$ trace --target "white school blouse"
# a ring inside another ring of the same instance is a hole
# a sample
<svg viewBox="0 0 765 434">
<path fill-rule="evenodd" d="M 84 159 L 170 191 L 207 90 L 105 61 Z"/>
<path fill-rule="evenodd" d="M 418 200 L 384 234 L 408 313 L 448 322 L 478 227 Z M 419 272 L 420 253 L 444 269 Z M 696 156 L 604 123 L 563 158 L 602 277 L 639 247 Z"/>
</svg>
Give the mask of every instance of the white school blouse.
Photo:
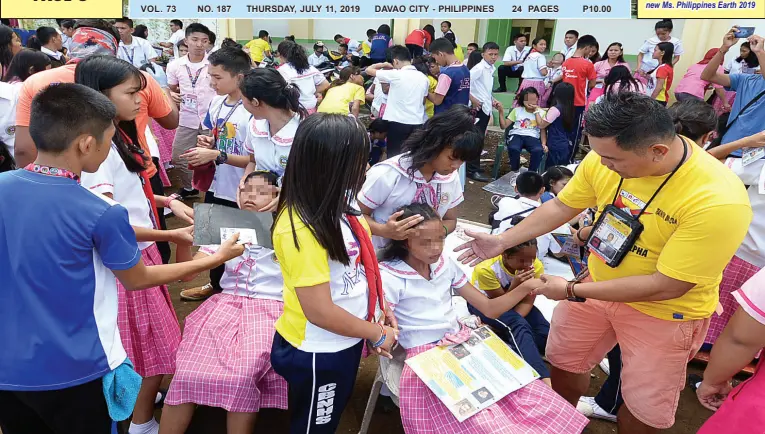
<svg viewBox="0 0 765 434">
<path fill-rule="evenodd" d="M 655 36 L 645 40 L 638 52 L 643 54 L 642 64 L 639 66 L 641 70 L 647 72 L 655 70 L 659 65 L 659 61 L 652 58 L 652 56 L 655 48 L 661 41 Z M 674 51 L 673 56 L 680 56 L 684 52 L 681 40 L 675 37 L 671 37 L 669 41 L 666 41 L 672 43 L 674 47 Z"/>
<path fill-rule="evenodd" d="M 447 333 L 457 333 L 460 328 L 458 315 L 452 300 L 452 290 L 459 290 L 468 283 L 468 279 L 453 260 L 442 255 L 436 263 L 431 265 L 430 281 L 424 278 L 403 261 L 380 262 L 381 278 L 386 299 L 392 308 L 398 322 L 400 332 L 399 343 L 407 349 L 439 341 Z"/>
<path fill-rule="evenodd" d="M 735 255 L 740 258 L 759 268 L 765 267 L 765 160 L 760 159 L 746 166 L 742 164 L 742 158 L 728 158 L 725 163 L 742 181 L 745 185 L 749 186 L 747 190 L 752 210 L 754 216 L 743 241 Z"/>
<path fill-rule="evenodd" d="M 129 172 L 113 143 L 106 159 L 95 173 L 89 173 L 83 172 L 81 178 L 81 185 L 95 192 L 102 194 L 111 194 L 114 200 L 127 209 L 129 216 L 129 221 L 132 226 L 149 229 L 156 229 L 152 218 L 153 214 L 150 203 L 144 194 L 142 180 L 138 173 Z M 150 246 L 155 242 L 138 242 L 139 247 L 142 251 Z"/>
<path fill-rule="evenodd" d="M 316 88 L 323 83 L 326 79 L 316 68 L 312 66 L 300 73 L 296 70 L 292 64 L 288 63 L 283 63 L 277 70 L 287 82 L 293 84 L 298 87 L 300 94 L 299 102 L 308 110 L 316 109 L 317 105 Z"/>
<path fill-rule="evenodd" d="M 414 203 L 422 203 L 427 204 L 434 208 L 442 218 L 449 209 L 455 207 L 464 201 L 462 186 L 457 171 L 445 176 L 435 173 L 430 181 L 426 181 L 420 172 L 416 171 L 411 178 L 407 171 L 411 164 L 411 160 L 406 153 L 391 158 L 380 163 L 371 168 L 367 173 L 365 182 L 357 198 L 360 203 L 373 210 L 372 216 L 376 222 L 384 224 L 393 213 L 400 207 Z M 388 240 L 377 236 L 373 236 L 375 247 L 383 247 L 388 244 Z"/>
<path fill-rule="evenodd" d="M 522 75 L 522 79 L 540 80 L 544 80 L 545 78 L 541 71 L 547 69 L 547 62 L 545 56 L 538 52 L 531 52 L 526 58 L 523 64 L 524 69 Z"/>
<path fill-rule="evenodd" d="M 265 170 L 273 172 L 281 178 L 284 173 L 289 155 L 296 131 L 300 122 L 300 117 L 296 114 L 286 125 L 273 136 L 270 133 L 270 126 L 268 120 L 264 119 L 259 120 L 252 118 L 250 122 L 250 129 L 246 146 L 249 153 L 254 156 L 257 170 Z"/>
<path fill-rule="evenodd" d="M 225 263 L 225 271 L 219 283 L 223 293 L 250 298 L 255 298 L 282 301 L 283 288 L 284 284 L 280 267 L 273 250 L 257 245 L 248 244 L 241 256 L 230 260 Z M 208 245 L 200 247 L 199 251 L 209 255 L 214 255 L 220 247 L 219 245 Z"/>
</svg>

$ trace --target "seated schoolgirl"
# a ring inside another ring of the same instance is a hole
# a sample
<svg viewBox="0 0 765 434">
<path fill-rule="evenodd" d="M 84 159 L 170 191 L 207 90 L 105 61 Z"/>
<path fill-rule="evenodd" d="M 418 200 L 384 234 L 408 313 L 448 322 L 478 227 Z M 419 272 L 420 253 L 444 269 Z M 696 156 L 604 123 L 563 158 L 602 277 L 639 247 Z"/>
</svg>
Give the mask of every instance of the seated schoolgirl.
<svg viewBox="0 0 765 434">
<path fill-rule="evenodd" d="M 512 172 L 518 172 L 520 168 L 520 162 L 521 150 L 526 149 L 530 154 L 529 170 L 539 171 L 544 153 L 548 152 L 546 131 L 537 123 L 536 114 L 544 115 L 545 111 L 539 107 L 539 93 L 535 88 L 530 87 L 522 90 L 516 97 L 518 106 L 512 109 L 507 118 L 500 116 L 500 127 L 506 130 L 506 143 Z M 498 102 L 497 107 L 499 113 L 504 113 L 504 106 Z"/>
<path fill-rule="evenodd" d="M 365 183 L 358 195 L 358 203 L 370 226 L 376 247 L 382 247 L 387 243 L 386 239 L 403 240 L 408 236 L 411 227 L 418 222 L 419 216 L 406 221 L 398 221 L 399 215 L 394 212 L 401 207 L 415 202 L 427 204 L 435 208 L 444 221 L 443 231 L 447 234 L 455 230 L 457 215 L 456 208 L 464 199 L 458 169 L 463 163 L 479 157 L 482 149 L 483 136 L 474 130 L 473 118 L 466 106 L 457 105 L 427 121 L 422 129 L 416 130 L 404 144 L 405 153 L 386 160 L 373 167 L 367 174 Z"/>
<path fill-rule="evenodd" d="M 537 125 L 545 129 L 547 140 L 548 154 L 546 162 L 547 167 L 552 166 L 568 164 L 572 157 L 573 143 L 577 129 L 574 103 L 575 89 L 570 83 L 560 83 L 555 87 L 550 100 L 550 107 L 545 114 L 539 110 L 535 113 Z"/>
<path fill-rule="evenodd" d="M 467 307 L 470 313 L 479 316 L 483 322 L 491 326 L 500 337 L 518 352 L 538 372 L 545 383 L 550 384 L 550 373 L 541 356 L 545 351 L 550 324 L 534 305 L 535 295 L 529 294 L 497 318 L 492 319 L 483 314 L 471 304 Z M 500 255 L 475 267 L 471 280 L 474 286 L 485 293 L 490 300 L 512 292 L 529 279 L 538 278 L 544 273 L 544 266 L 537 256 L 537 239 L 533 239 L 505 251 Z M 512 222 L 513 227 L 522 221 L 524 217 L 516 217 Z"/>
<path fill-rule="evenodd" d="M 563 189 L 567 184 L 569 180 L 573 177 L 573 172 L 565 166 L 555 166 L 549 168 L 543 175 L 543 179 L 545 190 L 541 197 L 541 202 L 544 203 L 555 198 Z"/>
<path fill-rule="evenodd" d="M 488 317 L 495 318 L 522 302 L 541 281 L 530 278 L 513 290 L 492 300 L 473 287 L 455 262 L 443 255 L 445 237 L 440 216 L 426 204 L 412 204 L 401 209 L 399 220 L 405 220 L 417 215 L 422 217 L 407 240 L 395 240 L 382 252 L 380 267 L 385 296 L 397 320 L 400 332 L 399 341 L 409 358 L 435 347 L 449 334 L 450 342 L 463 329 L 452 303 L 452 289 L 456 291 L 478 310 Z M 535 381 L 464 421 L 459 423 L 448 409 L 406 364 L 401 377 L 399 401 L 403 426 L 406 434 L 435 433 L 463 434 L 470 433 L 559 434 L 580 433 L 587 423 L 586 419 L 541 381 Z"/>
<path fill-rule="evenodd" d="M 224 408 L 227 412 L 227 433 L 249 434 L 253 431 L 257 414 L 261 408 L 287 409 L 287 382 L 271 368 L 270 355 L 274 332 L 274 324 L 282 312 L 282 274 L 272 249 L 253 244 L 247 244 L 243 255 L 227 262 L 220 283 L 223 292 L 211 297 L 186 318 L 183 339 L 178 350 L 176 373 L 170 386 L 163 410 L 160 430 L 161 434 L 185 433 L 197 405 Z M 257 212 L 277 196 L 276 175 L 270 172 L 256 171 L 247 176 L 239 199 L 242 209 Z M 219 246 L 202 246 L 194 258 L 201 258 L 214 254 Z"/>
<path fill-rule="evenodd" d="M 349 66 L 341 70 L 339 75 L 339 79 L 333 81 L 328 88 L 324 97 L 318 107 L 318 112 L 323 113 L 332 113 L 348 115 L 352 115 L 358 119 L 361 104 L 365 102 L 364 80 L 358 67 Z"/>
</svg>

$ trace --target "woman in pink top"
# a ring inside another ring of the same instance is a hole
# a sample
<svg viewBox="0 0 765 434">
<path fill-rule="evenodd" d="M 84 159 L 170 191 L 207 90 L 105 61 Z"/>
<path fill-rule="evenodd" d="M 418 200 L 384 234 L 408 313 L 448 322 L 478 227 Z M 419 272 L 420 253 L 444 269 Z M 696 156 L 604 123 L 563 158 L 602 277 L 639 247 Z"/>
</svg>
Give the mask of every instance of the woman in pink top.
<svg viewBox="0 0 765 434">
<path fill-rule="evenodd" d="M 613 67 L 621 65 L 627 67 L 629 70 L 629 64 L 623 59 L 623 49 L 621 43 L 616 42 L 609 45 L 606 51 L 606 57 L 602 60 L 595 63 L 594 68 L 596 72 L 596 86 L 591 90 L 587 101 L 588 105 L 596 101 L 600 96 L 604 94 L 605 85 L 604 81 Z"/>
<path fill-rule="evenodd" d="M 678 84 L 675 90 L 675 96 L 678 102 L 694 98 L 704 100 L 707 89 L 713 85 L 716 96 L 724 101 L 726 100 L 724 89 L 720 86 L 701 79 L 701 73 L 709 62 L 720 49 L 714 48 L 707 51 L 703 59 L 699 62 L 690 66 L 685 74 Z M 730 106 L 726 102 L 723 108 L 727 111 L 730 110 Z M 720 74 L 724 73 L 722 65 L 718 70 Z"/>
<path fill-rule="evenodd" d="M 765 423 L 765 371 L 761 357 L 754 375 L 733 389 L 730 384 L 731 378 L 750 362 L 765 345 L 765 270 L 761 270 L 745 283 L 741 288 L 733 293 L 739 307 L 713 347 L 708 365 L 704 373 L 704 378 L 697 391 L 698 398 L 703 406 L 716 412 L 699 430 L 698 434 L 735 433 L 750 433 L 761 432 Z"/>
</svg>

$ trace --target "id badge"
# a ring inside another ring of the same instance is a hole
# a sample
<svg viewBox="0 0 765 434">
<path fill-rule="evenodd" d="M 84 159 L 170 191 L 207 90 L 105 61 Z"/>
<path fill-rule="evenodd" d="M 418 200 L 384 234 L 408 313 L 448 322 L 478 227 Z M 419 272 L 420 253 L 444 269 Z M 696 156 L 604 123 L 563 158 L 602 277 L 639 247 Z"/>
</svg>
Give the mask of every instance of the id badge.
<svg viewBox="0 0 765 434">
<path fill-rule="evenodd" d="M 643 225 L 630 214 L 612 205 L 607 205 L 594 227 L 587 246 L 591 252 L 602 260 L 609 266 L 613 268 L 618 267 L 621 262 L 633 246 L 643 230 Z"/>
<path fill-rule="evenodd" d="M 186 95 L 184 95 L 182 99 L 182 105 L 184 109 L 190 110 L 196 112 L 197 110 L 197 99 L 196 95 L 190 94 Z"/>
<path fill-rule="evenodd" d="M 742 165 L 747 166 L 752 163 L 764 157 L 765 157 L 765 148 L 758 147 L 756 148 L 746 148 L 742 149 Z"/>
</svg>

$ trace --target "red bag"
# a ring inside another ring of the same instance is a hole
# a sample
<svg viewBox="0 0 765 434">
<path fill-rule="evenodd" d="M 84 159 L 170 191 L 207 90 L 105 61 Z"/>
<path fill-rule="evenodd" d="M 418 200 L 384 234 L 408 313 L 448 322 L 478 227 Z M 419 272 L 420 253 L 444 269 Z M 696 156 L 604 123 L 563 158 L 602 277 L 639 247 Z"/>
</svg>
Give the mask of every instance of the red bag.
<svg viewBox="0 0 765 434">
<path fill-rule="evenodd" d="M 189 169 L 193 170 L 192 183 L 192 187 L 201 192 L 206 192 L 210 188 L 214 178 L 216 167 L 215 162 L 210 162 L 200 166 L 193 166 L 189 165 Z"/>
</svg>

